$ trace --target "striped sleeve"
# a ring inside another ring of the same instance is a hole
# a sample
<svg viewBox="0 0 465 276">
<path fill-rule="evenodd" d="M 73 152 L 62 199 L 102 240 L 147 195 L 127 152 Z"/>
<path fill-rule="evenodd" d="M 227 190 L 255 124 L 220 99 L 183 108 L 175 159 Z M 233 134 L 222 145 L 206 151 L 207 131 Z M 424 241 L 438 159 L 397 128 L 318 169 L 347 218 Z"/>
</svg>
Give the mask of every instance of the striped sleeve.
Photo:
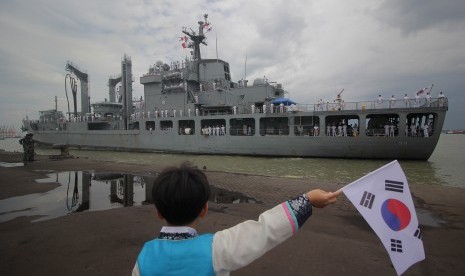
<svg viewBox="0 0 465 276">
<path fill-rule="evenodd" d="M 300 196 L 282 203 L 282 206 L 291 225 L 294 233 L 296 233 L 299 228 L 305 223 L 312 213 L 312 206 L 306 194 Z"/>
</svg>

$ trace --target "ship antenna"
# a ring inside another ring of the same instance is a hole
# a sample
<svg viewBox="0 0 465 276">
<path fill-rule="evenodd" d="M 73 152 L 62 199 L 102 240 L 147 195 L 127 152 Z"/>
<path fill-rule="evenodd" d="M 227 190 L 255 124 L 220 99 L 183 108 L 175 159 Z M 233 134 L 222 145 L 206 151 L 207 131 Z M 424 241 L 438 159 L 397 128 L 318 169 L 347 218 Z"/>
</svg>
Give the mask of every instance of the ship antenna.
<svg viewBox="0 0 465 276">
<path fill-rule="evenodd" d="M 247 50 L 246 48 L 245 63 L 244 76 L 244 80 L 247 80 L 247 76 L 246 78 L 247 74 Z"/>
<path fill-rule="evenodd" d="M 197 78 L 199 85 L 199 91 L 200 89 L 200 64 L 201 60 L 200 45 L 201 44 L 207 45 L 205 41 L 204 28 L 206 28 L 210 24 L 207 19 L 208 19 L 208 14 L 204 14 L 204 21 L 198 21 L 199 27 L 199 31 L 197 35 L 191 28 L 189 33 L 185 28 L 182 32 L 188 36 L 193 41 L 194 55 L 194 61 L 196 62 Z"/>
<path fill-rule="evenodd" d="M 216 54 L 217 64 L 218 62 L 218 46 L 217 48 L 218 44 L 217 46 L 218 42 L 217 35 L 216 36 Z"/>
</svg>

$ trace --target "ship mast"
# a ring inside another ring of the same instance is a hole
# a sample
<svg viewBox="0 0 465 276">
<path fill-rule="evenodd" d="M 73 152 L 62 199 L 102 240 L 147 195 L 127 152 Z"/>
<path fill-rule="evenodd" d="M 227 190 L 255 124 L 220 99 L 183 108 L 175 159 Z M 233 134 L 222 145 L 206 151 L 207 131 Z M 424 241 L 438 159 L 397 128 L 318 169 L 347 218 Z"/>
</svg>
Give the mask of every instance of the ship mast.
<svg viewBox="0 0 465 276">
<path fill-rule="evenodd" d="M 207 19 L 208 18 L 208 14 L 204 14 L 204 21 L 198 21 L 199 27 L 198 34 L 194 31 L 191 28 L 189 33 L 185 27 L 182 32 L 188 36 L 193 42 L 192 46 L 193 48 L 194 56 L 194 60 L 196 64 L 197 78 L 199 85 L 199 89 L 200 87 L 200 64 L 201 60 L 200 45 L 201 44 L 207 45 L 205 41 L 206 38 L 204 34 L 204 28 L 207 28 L 210 24 Z"/>
</svg>

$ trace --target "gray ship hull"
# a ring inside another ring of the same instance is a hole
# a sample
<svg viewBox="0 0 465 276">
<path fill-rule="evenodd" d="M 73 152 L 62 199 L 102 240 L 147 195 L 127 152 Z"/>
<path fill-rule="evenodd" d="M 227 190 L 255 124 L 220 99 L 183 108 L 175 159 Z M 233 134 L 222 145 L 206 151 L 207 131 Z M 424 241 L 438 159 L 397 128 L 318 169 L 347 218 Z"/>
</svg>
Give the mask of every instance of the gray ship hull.
<svg viewBox="0 0 465 276">
<path fill-rule="evenodd" d="M 94 122 L 68 122 L 65 130 L 30 130 L 34 135 L 34 140 L 41 143 L 52 145 L 66 145 L 73 148 L 127 151 L 205 154 L 275 156 L 302 157 L 350 158 L 427 160 L 433 152 L 440 135 L 446 112 L 446 108 L 442 107 L 430 108 L 388 110 L 384 109 L 361 112 L 357 111 L 299 112 L 280 114 L 254 114 L 199 116 L 176 118 L 147 118 L 136 120 L 139 126 L 147 125 L 147 122 L 154 122 L 155 126 L 159 126 L 162 121 L 172 121 L 173 126 L 178 126 L 180 121 L 189 120 L 195 123 L 194 135 L 185 135 L 174 128 L 167 130 L 156 127 L 152 129 L 143 127 L 131 130 L 87 130 Z M 315 118 L 319 121 L 322 129 L 317 135 L 294 133 L 292 124 L 288 124 L 288 130 L 282 134 L 267 134 L 260 125 L 256 123 L 253 130 L 254 135 L 231 135 L 230 131 L 226 131 L 224 135 L 203 135 L 201 129 L 202 120 L 224 120 L 227 130 L 231 129 L 230 120 L 248 119 L 259 123 L 262 118 L 285 118 L 292 123 L 296 117 L 300 118 L 307 117 Z M 332 136 L 324 131 L 327 118 L 336 116 L 357 117 L 360 126 L 359 135 L 344 136 L 340 135 Z M 385 136 L 382 129 L 370 136 L 365 121 L 369 116 L 396 114 L 399 118 L 399 125 L 396 135 L 392 137 Z M 400 131 L 408 126 L 405 122 L 410 114 L 423 114 L 434 114 L 434 131 L 427 137 L 420 135 L 416 136 Z M 110 126 L 116 122 L 109 122 Z"/>
</svg>

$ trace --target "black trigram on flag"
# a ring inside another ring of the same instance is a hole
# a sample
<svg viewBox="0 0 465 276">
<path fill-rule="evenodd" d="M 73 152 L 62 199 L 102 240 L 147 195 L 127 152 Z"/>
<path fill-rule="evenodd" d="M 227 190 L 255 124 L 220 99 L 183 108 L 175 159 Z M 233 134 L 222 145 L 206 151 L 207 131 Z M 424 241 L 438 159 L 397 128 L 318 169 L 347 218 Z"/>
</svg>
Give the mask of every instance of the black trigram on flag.
<svg viewBox="0 0 465 276">
<path fill-rule="evenodd" d="M 404 183 L 402 182 L 390 180 L 385 180 L 385 190 L 388 191 L 398 192 L 403 193 Z"/>
<path fill-rule="evenodd" d="M 415 237 L 419 239 L 423 238 L 422 237 L 422 236 L 421 232 L 419 228 L 418 227 L 414 234 L 414 238 Z"/>
<path fill-rule="evenodd" d="M 370 193 L 366 191 L 365 191 L 360 202 L 360 206 L 361 205 L 370 209 L 371 209 L 375 198 L 375 195 Z"/>
<path fill-rule="evenodd" d="M 391 251 L 396 252 L 402 253 L 403 252 L 402 247 L 402 242 L 401 240 L 391 239 Z"/>
</svg>

